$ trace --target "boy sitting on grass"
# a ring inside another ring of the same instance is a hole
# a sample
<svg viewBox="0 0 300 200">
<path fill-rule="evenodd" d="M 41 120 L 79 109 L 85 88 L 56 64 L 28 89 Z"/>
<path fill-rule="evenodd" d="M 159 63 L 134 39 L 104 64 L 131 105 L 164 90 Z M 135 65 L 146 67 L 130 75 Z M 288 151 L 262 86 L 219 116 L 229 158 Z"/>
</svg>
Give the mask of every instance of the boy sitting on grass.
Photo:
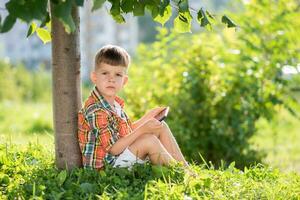
<svg viewBox="0 0 300 200">
<path fill-rule="evenodd" d="M 168 165 L 174 162 L 180 162 L 187 166 L 188 165 L 180 150 L 180 149 L 173 135 L 168 126 L 165 122 L 161 122 L 154 118 L 165 107 L 159 107 L 151 110 L 140 119 L 132 123 L 124 111 L 124 101 L 116 95 L 126 84 L 128 80 L 127 73 L 130 61 L 130 56 L 123 48 L 116 46 L 109 45 L 101 48 L 95 57 L 95 61 L 94 68 L 90 77 L 95 86 L 87 100 L 85 102 L 82 109 L 78 112 L 78 136 L 84 168 L 91 168 L 99 170 L 103 168 L 106 162 L 114 167 L 130 167 L 135 163 L 145 163 L 149 158 L 152 164 L 163 165 Z"/>
</svg>

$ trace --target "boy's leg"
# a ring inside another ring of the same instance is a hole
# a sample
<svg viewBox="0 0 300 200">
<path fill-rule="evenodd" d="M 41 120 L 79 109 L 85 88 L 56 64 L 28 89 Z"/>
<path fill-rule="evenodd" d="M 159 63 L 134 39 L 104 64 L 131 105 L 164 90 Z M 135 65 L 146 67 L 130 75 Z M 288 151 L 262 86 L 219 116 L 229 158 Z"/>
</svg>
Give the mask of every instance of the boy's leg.
<svg viewBox="0 0 300 200">
<path fill-rule="evenodd" d="M 129 150 L 134 154 L 141 159 L 146 159 L 144 158 L 148 155 L 151 161 L 151 163 L 155 164 L 164 165 L 169 165 L 170 163 L 175 161 L 174 159 L 168 152 L 157 137 L 151 134 L 144 134 L 138 138 L 129 146 Z"/>
<path fill-rule="evenodd" d="M 159 139 L 163 145 L 169 153 L 174 159 L 178 161 L 183 162 L 183 164 L 187 166 L 188 164 L 183 155 L 180 149 L 178 144 L 177 144 L 176 140 L 167 124 L 165 122 L 161 122 L 163 123 L 163 127 L 161 131 L 156 133 L 154 133 Z"/>
</svg>

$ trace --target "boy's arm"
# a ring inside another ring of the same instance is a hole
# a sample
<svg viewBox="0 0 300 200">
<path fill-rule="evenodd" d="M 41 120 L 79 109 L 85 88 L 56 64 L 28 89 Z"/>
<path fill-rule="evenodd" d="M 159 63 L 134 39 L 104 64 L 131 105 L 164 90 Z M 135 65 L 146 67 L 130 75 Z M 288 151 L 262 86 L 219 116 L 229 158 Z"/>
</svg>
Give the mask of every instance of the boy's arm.
<svg viewBox="0 0 300 200">
<path fill-rule="evenodd" d="M 132 123 L 132 129 L 134 130 L 139 127 L 143 124 L 150 119 L 154 117 L 164 109 L 166 108 L 164 107 L 159 107 L 152 109 L 149 111 L 138 120 Z"/>
<path fill-rule="evenodd" d="M 134 130 L 141 126 L 146 120 L 144 115 L 143 117 L 142 117 L 136 121 L 132 123 L 132 129 Z"/>
<path fill-rule="evenodd" d="M 138 126 L 134 131 L 127 135 L 121 138 L 115 143 L 113 144 L 109 150 L 110 153 L 114 155 L 117 155 L 124 151 L 124 149 L 134 142 L 138 137 L 145 133 L 143 126 Z"/>
<path fill-rule="evenodd" d="M 110 149 L 108 149 L 109 152 L 114 155 L 117 155 L 123 152 L 125 148 L 129 146 L 140 136 L 146 133 L 150 133 L 160 131 L 163 126 L 163 124 L 156 119 L 152 118 L 153 119 L 148 120 L 137 128 L 134 131 L 127 135 L 121 138 L 116 142 L 112 145 Z"/>
</svg>

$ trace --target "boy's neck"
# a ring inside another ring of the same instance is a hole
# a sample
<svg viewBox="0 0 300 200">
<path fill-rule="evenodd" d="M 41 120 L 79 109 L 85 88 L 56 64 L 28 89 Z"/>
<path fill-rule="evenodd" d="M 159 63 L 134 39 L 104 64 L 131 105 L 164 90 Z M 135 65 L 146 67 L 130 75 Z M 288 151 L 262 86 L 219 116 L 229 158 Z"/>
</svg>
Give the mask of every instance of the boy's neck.
<svg viewBox="0 0 300 200">
<path fill-rule="evenodd" d="M 106 97 L 104 95 L 105 100 L 111 105 L 109 106 L 112 106 L 113 108 L 114 104 L 115 97 Z"/>
<path fill-rule="evenodd" d="M 101 95 L 102 95 L 105 100 L 112 106 L 114 106 L 114 101 L 116 96 L 114 96 L 108 97 L 102 94 L 96 86 L 96 88 L 97 92 Z"/>
</svg>

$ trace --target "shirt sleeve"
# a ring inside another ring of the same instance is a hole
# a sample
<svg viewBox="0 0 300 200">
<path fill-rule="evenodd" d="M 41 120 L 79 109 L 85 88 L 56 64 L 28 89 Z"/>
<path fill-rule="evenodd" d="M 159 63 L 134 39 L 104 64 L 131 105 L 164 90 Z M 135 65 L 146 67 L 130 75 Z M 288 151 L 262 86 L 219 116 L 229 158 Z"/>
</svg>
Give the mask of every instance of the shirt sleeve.
<svg viewBox="0 0 300 200">
<path fill-rule="evenodd" d="M 87 122 L 86 118 L 85 118 L 83 113 L 80 111 L 78 114 L 78 139 L 80 148 L 82 155 L 82 163 L 85 169 L 86 168 L 92 168 L 93 166 L 93 155 L 94 151 L 95 139 L 94 134 L 91 133 L 90 130 L 89 124 Z"/>
<path fill-rule="evenodd" d="M 114 135 L 113 130 L 111 127 L 112 125 L 109 120 L 108 121 L 109 115 L 104 111 L 99 111 L 92 114 L 92 118 L 90 126 L 93 131 L 97 130 L 98 134 L 97 133 L 98 137 L 96 139 L 96 144 L 100 146 L 107 151 L 109 150 L 114 143 L 113 136 Z"/>
<path fill-rule="evenodd" d="M 82 155 L 82 160 L 84 168 L 88 168 L 99 169 L 103 167 L 103 160 L 109 150 L 116 140 L 117 139 L 112 137 L 117 135 L 113 133 L 112 125 L 109 120 L 109 114 L 102 110 L 100 110 L 89 114 L 85 117 L 85 121 L 88 127 L 88 131 L 86 131 L 82 134 L 80 134 L 83 138 L 78 141 L 85 141 L 81 143 Z"/>
</svg>

